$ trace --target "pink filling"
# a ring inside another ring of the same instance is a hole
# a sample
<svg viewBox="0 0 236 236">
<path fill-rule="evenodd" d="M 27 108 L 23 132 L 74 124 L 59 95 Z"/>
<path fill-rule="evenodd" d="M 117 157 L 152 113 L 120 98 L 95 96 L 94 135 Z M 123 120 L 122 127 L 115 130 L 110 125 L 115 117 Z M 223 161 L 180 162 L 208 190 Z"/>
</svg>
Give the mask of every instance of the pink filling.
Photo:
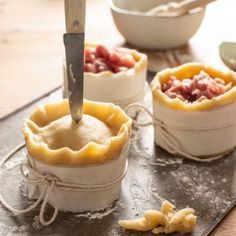
<svg viewBox="0 0 236 236">
<path fill-rule="evenodd" d="M 128 70 L 129 68 L 133 68 L 135 64 L 135 60 L 131 54 L 122 52 L 117 49 L 109 49 L 103 45 L 99 45 L 95 47 L 97 48 L 85 48 L 85 54 L 84 71 L 87 72 L 98 73 L 104 71 L 110 71 L 114 73 L 119 73 L 117 72 Z"/>
<path fill-rule="evenodd" d="M 232 88 L 232 83 L 225 83 L 225 81 L 219 78 L 213 78 L 209 76 L 206 72 L 202 71 L 198 74 L 191 78 L 187 78 L 182 80 L 178 80 L 175 76 L 171 76 L 168 81 L 161 86 L 162 92 L 166 94 L 168 97 L 173 98 L 177 98 L 183 101 L 189 102 L 190 103 L 195 102 L 199 102 L 206 99 L 210 99 L 219 95 L 223 94 Z"/>
</svg>

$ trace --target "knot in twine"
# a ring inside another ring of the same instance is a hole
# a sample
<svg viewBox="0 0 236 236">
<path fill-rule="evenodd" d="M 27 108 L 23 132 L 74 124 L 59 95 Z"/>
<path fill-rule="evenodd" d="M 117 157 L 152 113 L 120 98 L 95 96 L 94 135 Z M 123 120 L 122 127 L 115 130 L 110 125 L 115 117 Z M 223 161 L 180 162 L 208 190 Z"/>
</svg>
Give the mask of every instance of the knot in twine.
<svg viewBox="0 0 236 236">
<path fill-rule="evenodd" d="M 39 219 L 40 223 L 45 226 L 47 226 L 51 224 L 56 218 L 58 213 L 58 209 L 56 201 L 56 198 L 55 201 L 54 212 L 51 218 L 47 221 L 45 220 L 44 215 L 46 206 L 48 202 L 49 197 L 55 186 L 59 180 L 57 177 L 50 175 L 43 175 L 37 172 L 33 169 L 27 164 L 25 163 L 21 163 L 20 168 L 21 173 L 23 177 L 26 181 L 27 183 L 32 184 L 36 186 L 44 186 L 44 188 L 39 197 L 31 206 L 25 209 L 16 209 L 11 206 L 5 201 L 1 195 L 0 196 L 0 201 L 4 207 L 8 209 L 10 211 L 15 214 L 21 214 L 29 212 L 34 209 L 42 202 L 40 210 Z"/>
<path fill-rule="evenodd" d="M 206 127 L 202 128 L 184 127 L 179 127 L 168 125 L 163 122 L 153 115 L 151 111 L 144 105 L 139 103 L 133 103 L 129 105 L 124 109 L 127 113 L 128 113 L 131 108 L 138 108 L 141 110 L 145 111 L 152 119 L 152 121 L 150 121 L 143 123 L 137 121 L 133 119 L 133 123 L 138 126 L 141 127 L 145 127 L 151 125 L 155 126 L 155 129 L 156 127 L 158 133 L 165 144 L 165 149 L 170 153 L 175 155 L 178 154 L 188 159 L 201 162 L 208 162 L 213 161 L 219 159 L 229 152 L 227 151 L 225 152 L 211 157 L 201 158 L 192 155 L 182 150 L 181 151 L 181 146 L 179 140 L 171 134 L 169 133 L 167 129 L 174 128 L 174 129 L 185 130 L 208 130 L 210 129 Z M 218 128 L 223 128 L 221 127 L 215 127 Z"/>
<path fill-rule="evenodd" d="M 42 174 L 37 171 L 34 164 L 33 168 L 27 163 L 20 163 L 20 171 L 27 184 L 31 184 L 37 187 L 42 187 L 43 189 L 40 194 L 38 198 L 32 205 L 25 209 L 16 209 L 8 204 L 4 199 L 0 193 L 0 203 L 7 209 L 11 212 L 15 214 L 23 214 L 29 212 L 34 209 L 42 202 L 40 210 L 39 219 L 40 223 L 44 226 L 47 226 L 54 222 L 57 216 L 58 212 L 58 204 L 57 199 L 55 194 L 54 196 L 53 201 L 54 212 L 50 219 L 47 222 L 44 217 L 45 210 L 51 193 L 54 191 L 55 187 L 65 190 L 74 191 L 95 191 L 109 188 L 116 183 L 122 180 L 126 173 L 128 166 L 128 161 L 126 160 L 125 168 L 123 172 L 120 176 L 115 179 L 103 184 L 89 185 L 77 184 L 65 182 L 61 181 L 60 179 L 53 175 L 46 174 Z M 16 152 L 26 146 L 24 142 L 9 152 L 0 162 L 0 168 L 2 168 L 3 164 L 7 162 Z"/>
</svg>

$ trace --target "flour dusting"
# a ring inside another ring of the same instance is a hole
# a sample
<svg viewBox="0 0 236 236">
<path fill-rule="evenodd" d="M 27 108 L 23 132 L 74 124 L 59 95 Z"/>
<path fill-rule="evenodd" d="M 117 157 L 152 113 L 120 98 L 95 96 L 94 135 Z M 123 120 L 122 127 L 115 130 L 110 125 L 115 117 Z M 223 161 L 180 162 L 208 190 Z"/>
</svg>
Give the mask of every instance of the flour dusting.
<svg viewBox="0 0 236 236">
<path fill-rule="evenodd" d="M 28 230 L 28 227 L 24 225 L 18 226 L 6 225 L 1 222 L 0 221 L 0 226 L 1 232 L 0 230 L 1 235 L 12 236 L 16 235 L 21 236 L 26 235 L 26 231 Z"/>
<path fill-rule="evenodd" d="M 109 215 L 117 210 L 117 207 L 116 207 L 112 205 L 110 206 L 103 211 L 93 212 L 88 212 L 75 215 L 75 217 L 81 217 L 86 218 L 90 220 L 99 219 L 101 219 Z"/>
<path fill-rule="evenodd" d="M 217 187 L 218 184 L 227 182 L 226 178 L 222 178 L 220 175 L 216 177 L 212 173 L 212 169 L 207 167 L 202 167 L 190 165 L 182 165 L 180 168 L 170 173 L 175 182 L 176 182 L 177 188 L 184 188 L 180 186 L 184 186 L 185 194 L 191 201 L 195 201 L 202 202 L 202 204 L 207 204 L 211 206 L 209 214 L 214 215 L 218 212 L 222 212 L 222 208 L 226 207 L 231 204 L 231 199 L 230 201 L 229 194 L 224 190 L 226 189 L 218 188 Z"/>
</svg>

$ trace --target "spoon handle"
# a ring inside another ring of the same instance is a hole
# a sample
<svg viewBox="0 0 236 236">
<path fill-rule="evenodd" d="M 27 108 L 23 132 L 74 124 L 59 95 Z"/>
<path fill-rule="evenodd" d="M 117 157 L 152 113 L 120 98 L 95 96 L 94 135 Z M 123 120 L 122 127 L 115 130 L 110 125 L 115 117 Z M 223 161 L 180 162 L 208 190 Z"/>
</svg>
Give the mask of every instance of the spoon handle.
<svg viewBox="0 0 236 236">
<path fill-rule="evenodd" d="M 217 0 L 183 0 L 183 1 L 179 3 L 175 2 L 169 2 L 168 4 L 164 5 L 159 5 L 151 9 L 147 12 L 147 15 L 153 15 L 164 14 L 173 13 L 179 15 L 183 14 L 189 11 L 189 10 L 201 7 L 205 7 L 208 4 Z"/>
<path fill-rule="evenodd" d="M 187 12 L 189 11 L 189 10 L 201 7 L 205 7 L 208 4 L 217 0 L 185 0 L 181 2 L 180 2 L 178 7 L 175 9 L 172 10 L 176 12 L 178 13 Z"/>
</svg>

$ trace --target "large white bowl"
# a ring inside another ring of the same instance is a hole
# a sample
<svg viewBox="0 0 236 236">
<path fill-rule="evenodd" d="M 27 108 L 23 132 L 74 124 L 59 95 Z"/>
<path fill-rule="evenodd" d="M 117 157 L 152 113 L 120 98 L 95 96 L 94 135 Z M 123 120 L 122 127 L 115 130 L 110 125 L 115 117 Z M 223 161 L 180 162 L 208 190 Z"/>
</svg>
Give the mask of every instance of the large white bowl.
<svg viewBox="0 0 236 236">
<path fill-rule="evenodd" d="M 112 14 L 115 24 L 122 35 L 126 38 L 127 42 L 137 47 L 149 49 L 164 49 L 177 47 L 186 44 L 198 29 L 203 19 L 205 11 L 205 8 L 202 8 L 196 11 L 180 16 L 169 17 L 163 16 L 149 16 L 145 15 L 145 11 L 152 8 L 157 5 L 169 2 L 174 0 L 109 0 Z"/>
</svg>

